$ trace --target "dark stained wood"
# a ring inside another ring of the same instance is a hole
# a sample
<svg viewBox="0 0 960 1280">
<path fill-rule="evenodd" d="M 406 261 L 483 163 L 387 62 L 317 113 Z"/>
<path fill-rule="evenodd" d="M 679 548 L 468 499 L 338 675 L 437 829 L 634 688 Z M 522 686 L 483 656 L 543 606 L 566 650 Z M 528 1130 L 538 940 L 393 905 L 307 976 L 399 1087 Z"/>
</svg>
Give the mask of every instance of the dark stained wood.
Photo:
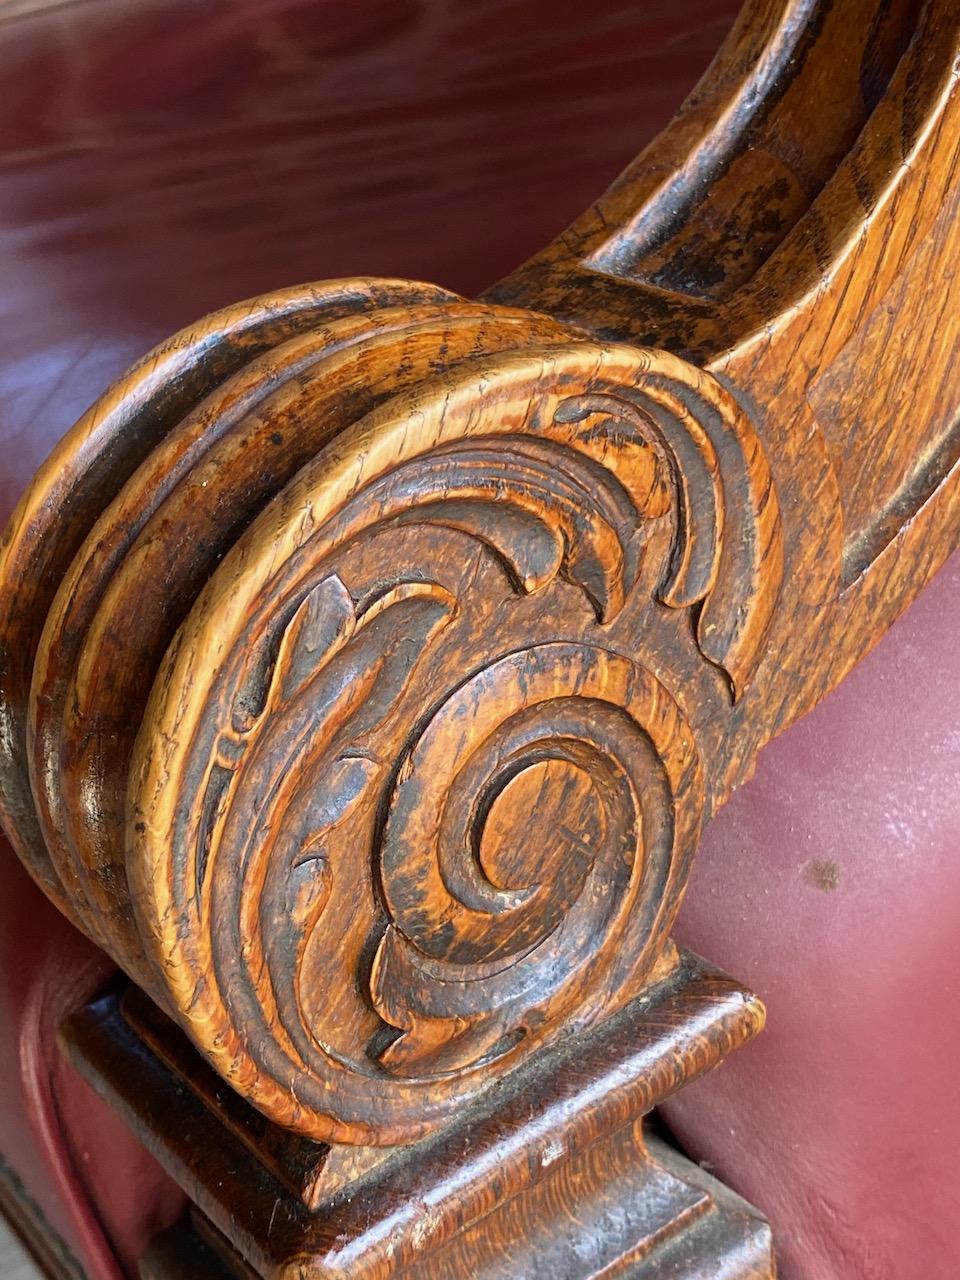
<svg viewBox="0 0 960 1280">
<path fill-rule="evenodd" d="M 221 1077 L 202 1059 L 188 1039 L 137 987 L 129 986 L 119 998 L 123 1018 L 143 1043 L 174 1076 L 178 1076 L 226 1129 L 246 1147 L 266 1170 L 309 1210 L 316 1211 L 329 1196 L 376 1167 L 392 1154 L 392 1147 L 329 1146 L 275 1125 L 225 1084 Z"/>
<path fill-rule="evenodd" d="M 807 711 L 865 654 L 958 544 L 960 390 L 953 353 L 957 337 L 952 283 L 957 252 L 960 10 L 954 0 L 902 3 L 751 0 L 712 67 L 673 122 L 583 217 L 546 249 L 488 293 L 494 299 L 543 308 L 606 338 L 662 345 L 711 370 L 751 408 L 784 509 L 785 585 L 766 652 L 744 710 L 757 732 L 744 727 L 724 785 L 737 785 L 759 745 Z"/>
<path fill-rule="evenodd" d="M 34 789 L 45 843 L 62 882 L 70 885 L 74 907 L 103 946 L 146 981 L 126 883 L 123 818 L 130 756 L 156 667 L 203 584 L 257 510 L 332 437 L 381 401 L 430 376 L 438 367 L 438 350 L 446 368 L 480 347 L 487 352 L 525 340 L 558 340 L 564 331 L 551 320 L 446 299 L 446 303 L 379 308 L 373 323 L 367 314 L 325 320 L 315 314 L 313 328 L 254 359 L 213 391 L 149 455 L 97 521 L 61 585 L 46 622 L 34 668 Z"/>
<path fill-rule="evenodd" d="M 205 1280 L 256 1280 L 255 1275 L 239 1259 L 225 1260 L 194 1227 L 191 1214 L 187 1214 L 182 1221 L 158 1235 L 151 1243 L 141 1259 L 138 1274 L 141 1280 Z"/>
<path fill-rule="evenodd" d="M 721 383 L 672 355 L 590 343 L 546 317 L 450 301 L 323 322 L 236 370 L 154 447 L 95 524 L 61 584 L 40 638 L 32 689 L 33 782 L 45 845 L 78 920 L 191 1034 L 230 1083 L 276 1121 L 317 1139 L 384 1145 L 420 1136 L 542 1045 L 612 1012 L 670 963 L 665 948 L 707 802 L 705 783 L 725 710 L 748 688 L 780 591 L 781 516 L 752 421 Z M 551 833 L 537 852 L 515 836 L 523 813 Z M 674 650 L 673 671 L 643 661 L 650 644 Z M 686 711 L 667 686 L 700 690 Z"/>
<path fill-rule="evenodd" d="M 469 1214 L 468 1165 L 441 1144 L 496 1097 L 499 1117 L 558 1083 L 565 1047 L 608 1034 L 645 993 L 682 980 L 670 934 L 703 825 L 750 772 L 759 749 L 824 695 L 874 643 L 960 540 L 960 419 L 954 265 L 960 246 L 960 4 L 955 0 L 751 0 L 715 63 L 672 124 L 572 228 L 474 304 L 427 284 L 370 280 L 331 282 L 243 303 L 171 339 L 104 395 L 43 467 L 6 533 L 0 558 L 0 808 L 18 851 L 41 885 L 165 1010 L 206 1060 L 203 1072 L 181 1059 L 163 1023 L 141 1016 L 140 1035 L 196 1095 L 211 1139 L 268 1169 L 296 1232 L 362 1231 L 338 1198 L 356 1177 L 388 1206 L 391 1174 L 434 1141 L 421 1189 L 443 1205 L 438 1222 Z M 218 1199 L 181 1151 L 177 1166 L 213 1223 L 266 1275 L 287 1229 L 263 1209 Z M 507 1245 L 508 1208 L 436 1248 L 436 1275 Z M 625 1186 L 650 1167 L 607 1129 L 607 1161 Z M 540 1191 L 523 1189 L 530 1238 L 555 1219 Z M 583 1210 L 608 1173 L 582 1150 Z M 167 1128 L 146 1098 L 138 1124 L 151 1142 Z M 674 1058 L 679 1083 L 696 1070 L 696 1036 Z M 524 1119 L 525 1161 L 539 1139 Z M 550 1108 L 551 1142 L 568 1122 Z"/>
<path fill-rule="evenodd" d="M 758 1214 L 686 1160 L 645 1135 L 641 1117 L 656 1103 L 710 1067 L 763 1026 L 763 1006 L 739 985 L 690 956 L 683 956 L 671 976 L 589 1034 L 553 1050 L 483 1097 L 428 1140 L 394 1150 L 387 1160 L 328 1190 L 311 1211 L 238 1138 L 234 1124 L 224 1130 L 219 1104 L 204 1088 L 191 1088 L 150 1049 L 125 1016 L 115 991 L 71 1019 L 62 1034 L 73 1061 L 99 1092 L 116 1106 L 175 1177 L 186 1187 L 205 1218 L 175 1237 L 177 1253 L 189 1255 L 199 1228 L 206 1243 L 230 1255 L 234 1249 L 256 1276 L 372 1280 L 391 1275 L 445 1279 L 469 1275 L 501 1280 L 552 1274 L 563 1280 L 605 1276 L 725 1275 L 752 1280 L 773 1277 L 769 1230 Z M 171 1279 L 188 1273 L 152 1261 L 146 1275 Z"/>
</svg>

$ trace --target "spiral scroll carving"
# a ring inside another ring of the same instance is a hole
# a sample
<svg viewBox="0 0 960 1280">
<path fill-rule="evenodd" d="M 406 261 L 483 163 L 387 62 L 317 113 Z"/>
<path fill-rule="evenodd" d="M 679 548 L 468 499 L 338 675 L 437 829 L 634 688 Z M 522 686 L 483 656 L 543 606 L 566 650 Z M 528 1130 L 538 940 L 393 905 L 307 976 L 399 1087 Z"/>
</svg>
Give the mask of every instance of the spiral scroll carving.
<svg viewBox="0 0 960 1280">
<path fill-rule="evenodd" d="M 274 1117 L 323 1139 L 383 1142 L 411 1138 L 560 1031 L 599 1019 L 637 991 L 661 963 L 703 816 L 703 763 L 677 691 L 633 658 L 628 644 L 637 609 L 703 603 L 698 627 L 738 689 L 748 678 L 762 596 L 726 615 L 722 510 L 685 498 L 677 473 L 692 474 L 676 435 L 688 431 L 711 495 L 720 496 L 720 470 L 731 487 L 756 485 L 744 420 L 722 415 L 700 391 L 700 375 L 668 357 L 578 343 L 502 355 L 437 378 L 371 412 L 307 466 L 246 533 L 210 581 L 162 666 L 140 736 L 131 784 L 128 868 L 144 934 L 193 1034 L 228 1078 Z M 752 536 L 738 536 L 733 555 L 769 555 L 761 514 Z M 704 401 L 693 425 L 691 397 Z"/>
<path fill-rule="evenodd" d="M 1 566 L 4 589 L 40 560 L 63 575 L 49 601 L 27 596 L 0 618 L 0 650 L 19 644 L 33 659 L 5 671 L 0 792 L 22 856 L 46 889 L 186 1030 L 223 1077 L 275 1121 L 319 1140 L 390 1144 L 419 1136 L 548 1042 L 607 1016 L 671 968 L 669 935 L 706 810 L 717 747 L 756 671 L 778 596 L 781 554 L 777 499 L 755 430 L 734 397 L 714 379 L 667 353 L 589 342 L 545 315 L 474 304 L 410 282 L 345 281 L 247 304 L 173 340 L 108 393 L 41 473 L 8 535 Z M 62 545 L 47 514 L 62 489 L 76 514 Z M 125 459 L 111 488 L 107 460 Z"/>
</svg>

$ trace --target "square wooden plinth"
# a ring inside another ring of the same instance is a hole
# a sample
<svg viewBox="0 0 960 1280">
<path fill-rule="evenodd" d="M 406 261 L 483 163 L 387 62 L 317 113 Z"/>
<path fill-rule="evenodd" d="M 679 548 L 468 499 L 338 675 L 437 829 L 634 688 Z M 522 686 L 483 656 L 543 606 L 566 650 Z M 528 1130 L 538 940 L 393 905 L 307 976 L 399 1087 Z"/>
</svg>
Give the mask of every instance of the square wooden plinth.
<svg viewBox="0 0 960 1280">
<path fill-rule="evenodd" d="M 330 1148 L 277 1130 L 219 1081 L 178 1031 L 135 991 L 110 991 L 70 1020 L 62 1035 L 78 1069 L 125 1118 L 194 1202 L 191 1214 L 147 1252 L 141 1274 L 148 1279 L 387 1280 L 534 1279 L 767 1280 L 775 1275 L 769 1229 L 759 1212 L 645 1130 L 643 1118 L 658 1102 L 713 1066 L 762 1027 L 763 1007 L 746 989 L 688 954 L 670 977 L 597 1028 L 560 1045 L 492 1088 L 453 1124 L 417 1144 L 387 1149 Z"/>
</svg>

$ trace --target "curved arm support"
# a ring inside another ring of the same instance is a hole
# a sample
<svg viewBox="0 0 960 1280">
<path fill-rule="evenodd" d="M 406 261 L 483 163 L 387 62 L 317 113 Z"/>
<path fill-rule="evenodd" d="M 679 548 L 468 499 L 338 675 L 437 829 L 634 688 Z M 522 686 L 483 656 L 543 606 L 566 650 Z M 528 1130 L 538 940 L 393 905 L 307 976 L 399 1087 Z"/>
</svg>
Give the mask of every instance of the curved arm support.
<svg viewBox="0 0 960 1280">
<path fill-rule="evenodd" d="M 7 532 L 0 563 L 0 776 L 5 824 L 39 883 L 180 1023 L 224 1078 L 277 1123 L 320 1140 L 387 1145 L 422 1136 L 543 1047 L 606 1018 L 672 970 L 671 930 L 703 823 L 749 771 L 759 747 L 826 692 L 917 592 L 957 539 L 957 376 L 930 301 L 930 283 L 957 251 L 956 4 L 791 3 L 755 3 L 677 122 L 578 225 L 479 304 L 405 281 L 336 281 L 241 305 L 173 338 L 105 394 L 40 472 Z M 791 169 L 764 189 L 756 156 L 795 158 L 806 103 L 835 74 L 829 129 L 807 148 L 805 182 Z"/>
</svg>

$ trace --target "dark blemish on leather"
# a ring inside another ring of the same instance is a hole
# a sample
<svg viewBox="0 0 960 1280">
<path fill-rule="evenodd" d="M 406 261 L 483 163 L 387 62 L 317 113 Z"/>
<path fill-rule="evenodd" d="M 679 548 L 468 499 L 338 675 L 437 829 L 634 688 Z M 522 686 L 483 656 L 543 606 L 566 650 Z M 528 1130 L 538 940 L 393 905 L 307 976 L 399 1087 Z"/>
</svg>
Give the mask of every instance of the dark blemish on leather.
<svg viewBox="0 0 960 1280">
<path fill-rule="evenodd" d="M 839 866 L 835 861 L 818 859 L 805 863 L 804 872 L 806 880 L 815 887 L 825 892 L 831 892 L 837 889 L 841 879 Z"/>
</svg>

